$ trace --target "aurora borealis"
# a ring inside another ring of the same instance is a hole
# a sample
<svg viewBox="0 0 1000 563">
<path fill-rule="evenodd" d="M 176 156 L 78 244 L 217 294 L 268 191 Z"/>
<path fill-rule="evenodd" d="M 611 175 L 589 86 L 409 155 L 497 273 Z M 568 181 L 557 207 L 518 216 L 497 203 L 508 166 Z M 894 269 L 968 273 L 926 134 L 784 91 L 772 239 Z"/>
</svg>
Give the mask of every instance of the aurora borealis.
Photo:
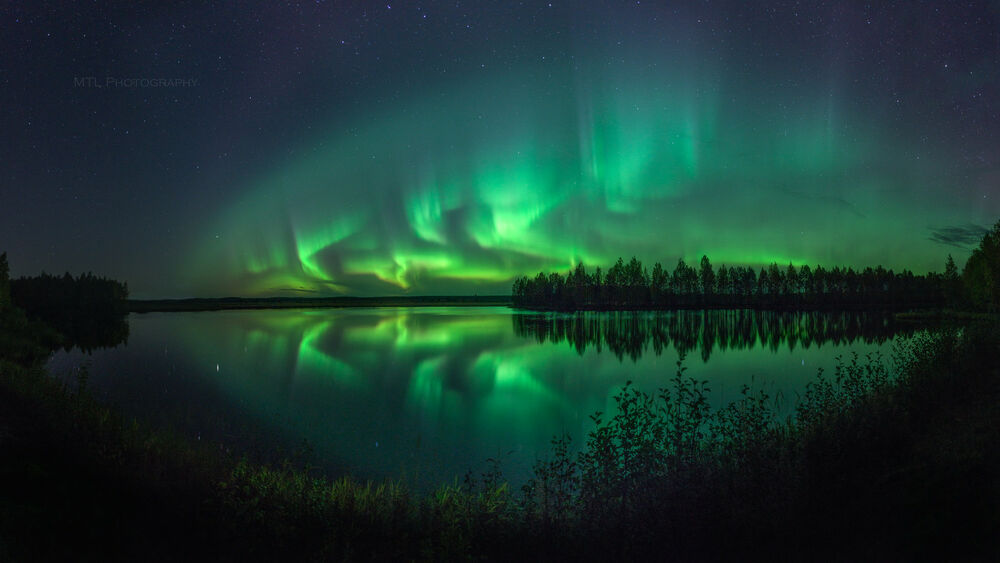
<svg viewBox="0 0 1000 563">
<path fill-rule="evenodd" d="M 15 274 L 89 270 L 127 280 L 135 297 L 506 293 L 514 276 L 587 264 L 605 267 L 620 255 L 668 265 L 708 254 L 714 264 L 814 264 L 941 270 L 948 252 L 962 265 L 980 228 L 1000 219 L 1000 10 L 996 2 L 869 6 L 859 2 L 687 3 L 431 2 L 338 4 L 311 2 L 282 8 L 258 7 L 241 12 L 214 7 L 141 12 L 124 8 L 66 18 L 31 7 L 10 8 L 4 16 L 10 65 L 1 99 L 6 122 L 0 215 L 0 250 L 8 250 Z M 194 78 L 196 85 L 152 88 L 90 88 L 74 84 L 74 77 Z"/>
<path fill-rule="evenodd" d="M 154 420 L 170 420 L 186 433 L 243 450 L 292 448 L 306 440 L 314 446 L 318 464 L 334 474 L 348 473 L 360 478 L 406 477 L 422 488 L 449 482 L 504 451 L 504 474 L 515 483 L 523 482 L 557 433 L 568 432 L 581 444 L 591 428 L 588 414 L 614 409 L 614 396 L 626 379 L 653 393 L 682 353 L 693 372 L 712 381 L 712 402 L 717 406 L 747 383 L 790 396 L 800 392 L 817 367 L 833 365 L 835 356 L 889 350 L 901 335 L 878 314 L 867 319 L 852 315 L 676 312 L 635 316 L 596 313 L 547 317 L 501 308 L 381 308 L 307 311 L 224 311 L 213 313 L 154 313 L 132 316 L 128 346 L 85 354 L 79 351 L 59 353 L 48 365 L 51 372 L 72 381 L 72 371 L 86 358 L 94 368 L 90 384 L 128 410 Z M 549 332 L 561 323 L 600 326 L 571 347 L 553 332 L 542 339 L 534 331 Z M 657 324 L 659 330 L 633 332 L 636 322 L 648 328 Z"/>
</svg>

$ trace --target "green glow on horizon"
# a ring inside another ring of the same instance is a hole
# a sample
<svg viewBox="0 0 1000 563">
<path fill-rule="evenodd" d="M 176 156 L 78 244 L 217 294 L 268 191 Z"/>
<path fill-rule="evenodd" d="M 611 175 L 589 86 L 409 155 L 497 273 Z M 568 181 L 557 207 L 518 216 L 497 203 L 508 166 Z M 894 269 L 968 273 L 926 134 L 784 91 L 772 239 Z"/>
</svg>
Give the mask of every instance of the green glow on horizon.
<svg viewBox="0 0 1000 563">
<path fill-rule="evenodd" d="M 474 82 L 452 92 L 409 100 L 362 121 L 351 135 L 333 125 L 313 143 L 322 147 L 276 166 L 213 229 L 229 233 L 225 244 L 205 247 L 194 286 L 214 294 L 505 294 L 513 277 L 542 270 L 565 272 L 581 261 L 591 270 L 634 255 L 650 267 L 657 261 L 671 268 L 681 256 L 690 263 L 706 253 L 716 266 L 780 264 L 904 268 L 919 272 L 941 268 L 947 249 L 912 234 L 926 228 L 942 207 L 936 200 L 914 196 L 901 202 L 892 195 L 914 180 L 898 171 L 905 151 L 859 117 L 840 111 L 834 96 L 818 104 L 773 101 L 750 91 L 727 97 L 719 80 L 709 71 L 664 68 L 658 75 L 638 67 L 631 72 L 578 84 L 576 91 L 550 94 L 546 81 L 517 74 Z"/>
</svg>

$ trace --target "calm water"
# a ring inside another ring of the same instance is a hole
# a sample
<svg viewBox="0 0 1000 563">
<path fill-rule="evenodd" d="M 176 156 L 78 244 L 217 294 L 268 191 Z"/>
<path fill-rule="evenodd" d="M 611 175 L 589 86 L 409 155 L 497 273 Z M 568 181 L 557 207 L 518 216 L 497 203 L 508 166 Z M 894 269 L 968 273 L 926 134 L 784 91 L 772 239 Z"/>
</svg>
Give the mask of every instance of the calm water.
<svg viewBox="0 0 1000 563">
<path fill-rule="evenodd" d="M 503 455 L 505 474 L 516 484 L 526 479 L 536 455 L 544 455 L 554 434 L 569 432 L 578 444 L 591 428 L 590 413 L 611 410 L 612 396 L 627 379 L 651 391 L 668 382 L 682 353 L 690 376 L 708 380 L 715 405 L 734 399 L 743 383 L 755 382 L 784 397 L 787 411 L 819 366 L 831 371 L 839 354 L 881 352 L 889 357 L 892 340 L 902 334 L 891 318 L 872 314 L 785 314 L 744 311 L 541 314 L 493 308 L 398 308 L 236 311 L 131 315 L 129 343 L 87 355 L 78 351 L 58 353 L 48 364 L 56 376 L 71 378 L 75 366 L 90 364 L 90 386 L 96 393 L 155 423 L 170 425 L 196 438 L 215 440 L 237 451 L 272 459 L 291 454 L 305 441 L 312 447 L 312 461 L 334 475 L 348 473 L 360 478 L 404 477 L 420 488 L 449 481 L 471 469 L 482 472 L 487 458 Z"/>
</svg>

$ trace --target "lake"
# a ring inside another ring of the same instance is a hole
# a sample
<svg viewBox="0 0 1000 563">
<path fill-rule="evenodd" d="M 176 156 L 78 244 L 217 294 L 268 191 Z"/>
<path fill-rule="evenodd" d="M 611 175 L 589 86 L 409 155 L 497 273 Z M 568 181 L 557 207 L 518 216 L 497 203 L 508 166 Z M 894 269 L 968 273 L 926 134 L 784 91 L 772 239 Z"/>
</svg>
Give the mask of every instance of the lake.
<svg viewBox="0 0 1000 563">
<path fill-rule="evenodd" d="M 173 427 L 195 439 L 212 440 L 232 450 L 266 460 L 303 455 L 332 476 L 348 474 L 360 479 L 404 478 L 419 491 L 487 468 L 487 459 L 501 456 L 504 473 L 516 487 L 525 481 L 537 456 L 547 454 L 551 437 L 567 431 L 579 445 L 592 428 L 591 413 L 613 411 L 613 396 L 628 379 L 650 392 L 668 383 L 682 354 L 690 376 L 708 381 L 716 407 L 738 396 L 743 384 L 761 386 L 782 400 L 781 412 L 792 413 L 797 395 L 821 367 L 832 373 L 838 356 L 879 352 L 889 358 L 894 339 L 911 334 L 915 328 L 894 322 L 892 316 L 873 313 L 780 313 L 745 310 L 599 313 L 538 313 L 499 307 L 416 307 L 300 310 L 261 310 L 131 314 L 127 344 L 85 353 L 78 350 L 58 352 L 49 362 L 50 373 L 74 382 L 78 365 L 89 365 L 88 387 L 98 396 L 153 424 Z"/>
</svg>

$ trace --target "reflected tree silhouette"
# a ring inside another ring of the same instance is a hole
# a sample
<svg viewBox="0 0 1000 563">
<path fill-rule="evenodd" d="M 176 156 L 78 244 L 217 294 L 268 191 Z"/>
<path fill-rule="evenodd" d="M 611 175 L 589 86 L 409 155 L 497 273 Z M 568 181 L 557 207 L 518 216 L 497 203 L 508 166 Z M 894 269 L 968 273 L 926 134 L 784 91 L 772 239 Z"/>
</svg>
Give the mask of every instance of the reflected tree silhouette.
<svg viewBox="0 0 1000 563">
<path fill-rule="evenodd" d="M 538 342 L 569 343 L 581 355 L 589 349 L 611 351 L 620 361 L 627 357 L 634 362 L 650 351 L 658 356 L 669 346 L 688 356 L 697 351 L 703 361 L 707 362 L 716 350 L 751 349 L 760 346 L 775 352 L 785 345 L 790 350 L 827 344 L 842 345 L 860 341 L 866 344 L 881 344 L 898 335 L 911 335 L 919 328 L 912 324 L 896 322 L 892 314 L 877 312 L 797 312 L 740 309 L 736 310 L 682 310 L 670 312 L 641 312 L 629 311 L 519 314 L 512 316 L 513 330 L 518 337 L 534 339 Z"/>
</svg>

